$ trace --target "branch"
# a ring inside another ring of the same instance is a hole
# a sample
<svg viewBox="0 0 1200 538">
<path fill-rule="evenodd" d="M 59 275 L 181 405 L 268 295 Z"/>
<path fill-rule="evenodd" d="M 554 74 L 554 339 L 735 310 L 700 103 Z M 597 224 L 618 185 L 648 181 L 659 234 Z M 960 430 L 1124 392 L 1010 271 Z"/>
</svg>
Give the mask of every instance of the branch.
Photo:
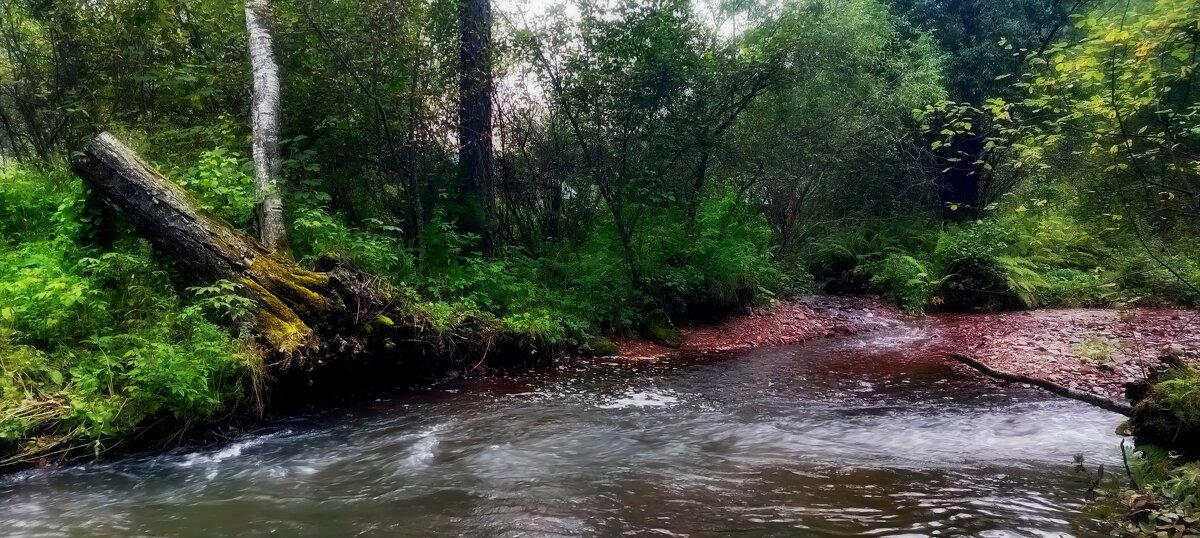
<svg viewBox="0 0 1200 538">
<path fill-rule="evenodd" d="M 949 357 L 990 377 L 1010 382 L 1030 384 L 1048 391 L 1054 394 L 1086 403 L 1126 416 L 1130 416 L 1132 412 L 1132 406 L 1126 403 L 1106 398 L 1098 395 L 1069 388 L 1041 379 L 996 370 L 971 357 L 955 353 L 948 353 Z"/>
</svg>

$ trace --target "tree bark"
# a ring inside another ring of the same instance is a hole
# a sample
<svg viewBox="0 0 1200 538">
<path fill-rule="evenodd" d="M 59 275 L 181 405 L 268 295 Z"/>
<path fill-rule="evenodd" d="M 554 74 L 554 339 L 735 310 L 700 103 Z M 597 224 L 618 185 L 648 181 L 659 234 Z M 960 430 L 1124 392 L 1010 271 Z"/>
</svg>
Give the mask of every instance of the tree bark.
<svg viewBox="0 0 1200 538">
<path fill-rule="evenodd" d="M 491 10 L 489 0 L 462 0 L 460 16 L 459 87 L 459 119 L 458 126 L 460 174 L 464 183 L 465 209 L 471 214 L 463 216 L 468 219 L 467 229 L 480 234 L 485 252 L 493 249 L 494 197 L 492 126 L 492 78 L 490 57 L 491 39 Z"/>
<path fill-rule="evenodd" d="M 282 161 L 279 137 L 281 112 L 279 69 L 274 58 L 270 0 L 245 0 L 245 16 L 249 42 L 249 51 L 253 80 L 253 92 L 251 113 L 252 147 L 254 166 L 254 183 L 257 202 L 256 207 L 257 227 L 260 240 L 269 249 L 285 252 L 289 250 L 287 232 L 284 222 L 281 189 Z"/>
</svg>

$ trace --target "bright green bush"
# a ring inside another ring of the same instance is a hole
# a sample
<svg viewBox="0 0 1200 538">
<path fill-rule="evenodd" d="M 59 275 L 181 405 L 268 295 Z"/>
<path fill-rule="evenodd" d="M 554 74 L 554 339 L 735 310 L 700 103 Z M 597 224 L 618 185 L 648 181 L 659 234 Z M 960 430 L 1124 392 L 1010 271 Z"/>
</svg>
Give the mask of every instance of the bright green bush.
<svg viewBox="0 0 1200 538">
<path fill-rule="evenodd" d="M 405 244 L 400 229 L 377 219 L 368 219 L 363 222 L 363 227 L 355 229 L 320 208 L 303 208 L 295 212 L 292 222 L 292 241 L 301 262 L 310 265 L 315 265 L 320 258 L 329 258 L 356 268 L 367 273 L 398 282 L 414 274 L 414 261 Z"/>
<path fill-rule="evenodd" d="M 1171 303 L 1193 306 L 1200 305 L 1200 295 L 1192 288 L 1200 288 L 1200 259 L 1179 254 L 1172 255 L 1159 253 L 1156 260 L 1144 251 L 1135 247 L 1128 247 L 1117 252 L 1110 261 L 1112 281 L 1117 283 L 1122 291 L 1120 298 L 1126 302 L 1144 304 Z"/>
<path fill-rule="evenodd" d="M 945 306 L 953 310 L 966 310 L 977 308 L 992 310 L 1034 306 L 1030 294 L 1040 283 L 1028 260 L 1007 255 L 1019 238 L 1013 230 L 995 221 L 983 221 L 949 228 L 941 235 L 933 253 L 933 259 L 946 275 L 938 291 Z"/>
<path fill-rule="evenodd" d="M 153 426 L 176 432 L 210 420 L 254 392 L 254 377 L 262 360 L 245 352 L 227 329 L 209 322 L 209 316 L 232 323 L 244 317 L 247 306 L 228 284 L 195 290 L 192 297 L 177 295 L 167 269 L 154 259 L 148 246 L 142 241 L 121 236 L 108 252 L 79 247 L 72 239 L 92 222 L 79 218 L 81 192 L 77 182 L 63 181 L 59 172 L 0 171 L 0 196 L 5 214 L 0 223 L 0 362 L 0 442 L 28 455 L 90 444 L 95 449 Z"/>
<path fill-rule="evenodd" d="M 1028 308 L 1038 306 L 1098 306 L 1137 301 L 1144 303 L 1196 304 L 1196 293 L 1135 245 L 1106 245 L 1097 238 L 1101 235 L 1063 214 L 1026 212 L 943 228 L 887 227 L 879 231 L 854 229 L 831 235 L 817 242 L 805 251 L 809 269 L 817 276 L 829 279 L 828 290 L 879 293 L 906 309 L 921 307 L 955 310 Z M 1161 255 L 1177 273 L 1197 275 L 1192 279 L 1200 282 L 1200 264 L 1183 255 Z M 936 286 L 929 290 L 929 282 L 914 278 L 918 274 L 937 275 Z M 1183 244 L 1176 247 L 1175 252 L 1189 251 Z M 923 299 L 919 296 L 927 289 L 929 294 Z"/>
<path fill-rule="evenodd" d="M 775 289 L 782 278 L 773 255 L 770 229 L 765 219 L 750 206 L 731 197 L 707 200 L 702 203 L 694 225 L 689 225 L 683 215 L 674 211 L 664 210 L 653 216 L 640 243 L 638 269 L 645 293 L 670 314 L 683 316 L 721 314 L 753 303 L 763 292 Z"/>
<path fill-rule="evenodd" d="M 933 274 L 926 264 L 909 255 L 892 253 L 882 260 L 865 266 L 865 271 L 870 274 L 870 285 L 887 299 L 908 312 L 921 312 L 933 296 L 933 292 L 939 287 L 941 280 Z"/>
<path fill-rule="evenodd" d="M 172 177 L 194 195 L 201 208 L 210 214 L 217 216 L 242 229 L 249 229 L 253 223 L 255 203 L 252 174 L 252 161 L 239 154 L 222 147 L 202 152 L 194 165 L 180 171 Z"/>
<path fill-rule="evenodd" d="M 1056 268 L 1041 273 L 1045 284 L 1037 290 L 1037 301 L 1039 305 L 1059 307 L 1092 307 L 1109 305 L 1113 301 L 1116 285 L 1102 281 L 1097 273 L 1067 268 Z"/>
</svg>

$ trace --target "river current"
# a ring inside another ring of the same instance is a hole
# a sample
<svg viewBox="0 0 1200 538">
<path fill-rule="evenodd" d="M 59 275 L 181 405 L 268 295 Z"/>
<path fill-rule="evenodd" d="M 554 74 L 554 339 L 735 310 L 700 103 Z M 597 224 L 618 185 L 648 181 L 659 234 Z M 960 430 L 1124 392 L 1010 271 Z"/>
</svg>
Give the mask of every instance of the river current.
<svg viewBox="0 0 1200 538">
<path fill-rule="evenodd" d="M 1081 510 L 1086 481 L 1074 472 L 1072 456 L 1083 453 L 1089 465 L 1119 466 L 1117 415 L 1023 386 L 995 383 L 949 363 L 924 345 L 930 336 L 919 324 L 790 347 L 760 349 L 741 356 L 633 364 L 596 360 L 526 374 L 442 383 L 279 423 L 223 445 L 31 471 L 0 479 L 0 535 L 13 537 L 90 536 L 254 537 L 259 536 L 796 536 L 1101 536 L 1103 530 Z"/>
</svg>

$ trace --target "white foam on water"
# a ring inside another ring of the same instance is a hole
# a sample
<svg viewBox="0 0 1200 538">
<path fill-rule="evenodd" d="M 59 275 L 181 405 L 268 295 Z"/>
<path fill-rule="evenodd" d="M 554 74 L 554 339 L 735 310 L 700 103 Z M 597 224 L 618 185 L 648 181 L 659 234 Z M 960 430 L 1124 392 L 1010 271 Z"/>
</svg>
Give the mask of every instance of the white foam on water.
<svg viewBox="0 0 1200 538">
<path fill-rule="evenodd" d="M 407 465 L 412 466 L 423 466 L 432 461 L 436 454 L 436 451 L 440 443 L 438 433 L 445 430 L 445 424 L 437 424 L 419 433 L 419 439 L 409 448 L 408 455 L 404 460 Z"/>
<path fill-rule="evenodd" d="M 290 430 L 276 433 L 264 435 L 243 441 L 233 443 L 216 451 L 208 452 L 195 452 L 187 455 L 177 465 L 183 467 L 212 464 L 239 457 L 248 449 L 261 446 L 271 439 L 285 435 L 290 434 Z"/>
<path fill-rule="evenodd" d="M 620 409 L 638 407 L 668 407 L 673 405 L 679 403 L 680 399 L 676 396 L 672 395 L 674 391 L 649 390 L 651 391 L 644 390 L 640 391 L 630 391 L 619 397 L 597 405 L 601 409 Z"/>
</svg>

